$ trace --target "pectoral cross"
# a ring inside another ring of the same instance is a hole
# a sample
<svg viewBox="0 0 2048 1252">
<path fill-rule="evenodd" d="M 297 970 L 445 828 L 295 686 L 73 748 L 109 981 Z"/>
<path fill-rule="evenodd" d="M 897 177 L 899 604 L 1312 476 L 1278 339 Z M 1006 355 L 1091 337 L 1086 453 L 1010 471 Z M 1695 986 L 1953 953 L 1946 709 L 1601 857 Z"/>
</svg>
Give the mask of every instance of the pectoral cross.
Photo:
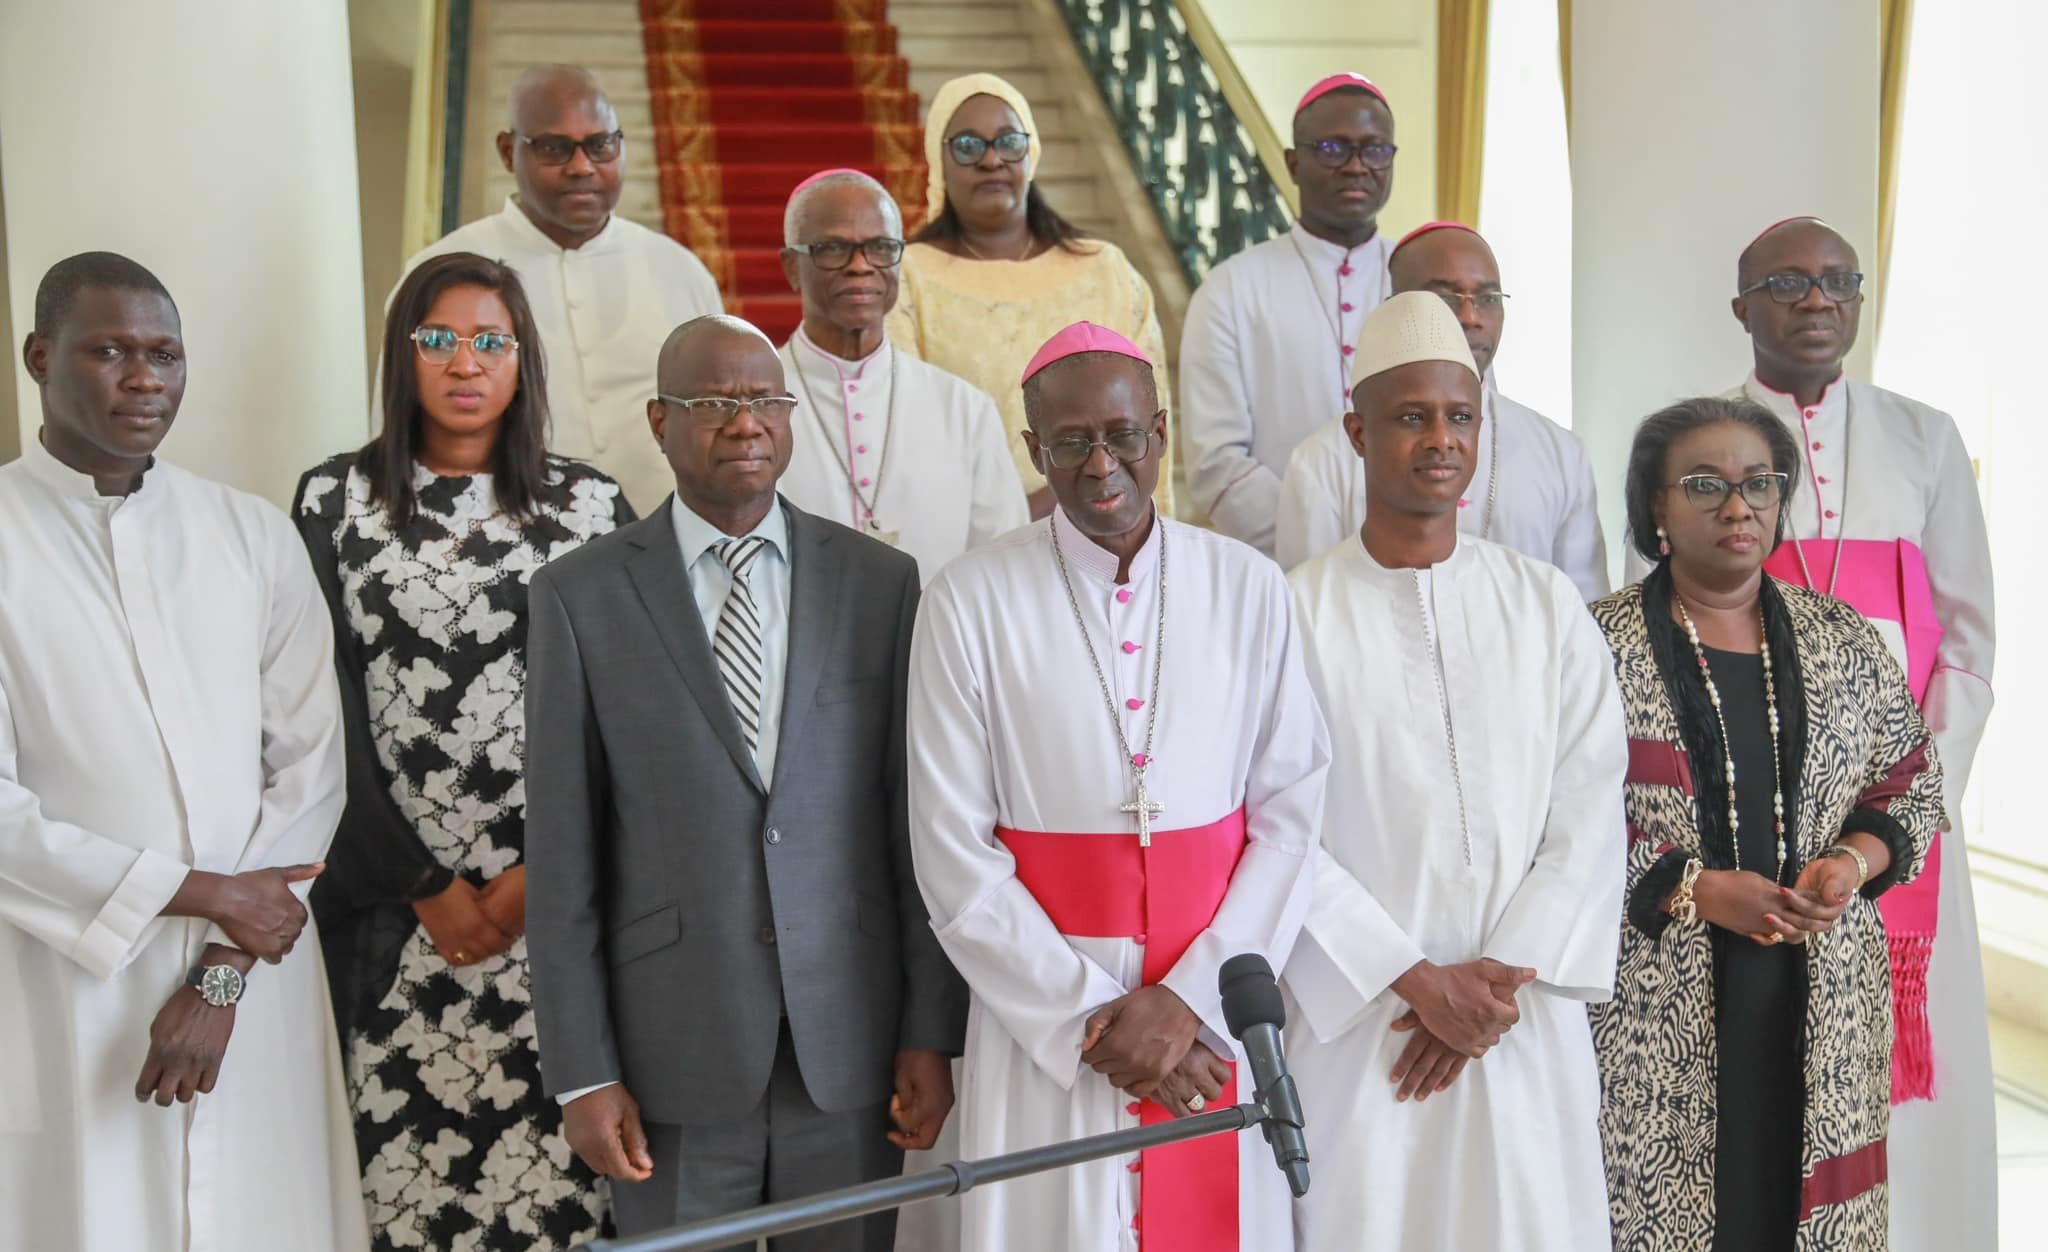
<svg viewBox="0 0 2048 1252">
<path fill-rule="evenodd" d="M 1162 803 L 1151 800 L 1146 792 L 1144 773 L 1142 769 L 1136 771 L 1134 798 L 1120 806 L 1120 811 L 1134 816 L 1137 823 L 1141 849 L 1151 845 L 1151 818 L 1163 813 L 1165 807 Z"/>
</svg>

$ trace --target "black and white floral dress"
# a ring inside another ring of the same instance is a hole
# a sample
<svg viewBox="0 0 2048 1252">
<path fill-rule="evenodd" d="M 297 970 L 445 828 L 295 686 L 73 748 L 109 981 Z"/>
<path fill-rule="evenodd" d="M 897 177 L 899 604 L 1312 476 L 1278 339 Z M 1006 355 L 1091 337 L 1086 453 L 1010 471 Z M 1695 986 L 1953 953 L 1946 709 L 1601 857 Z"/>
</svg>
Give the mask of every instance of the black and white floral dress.
<svg viewBox="0 0 2048 1252">
<path fill-rule="evenodd" d="M 348 454 L 331 459 L 302 478 L 293 511 L 333 610 L 349 748 L 349 803 L 314 896 L 341 1032 L 370 1225 L 376 1248 L 488 1252 L 563 1248 L 598 1235 L 608 1201 L 600 1181 L 575 1158 L 562 1133 L 560 1111 L 541 1089 L 525 939 L 500 956 L 458 969 L 444 961 L 410 907 L 462 875 L 479 886 L 523 862 L 524 663 L 528 580 L 546 562 L 632 519 L 615 482 L 585 464 L 552 457 L 532 517 L 521 521 L 498 511 L 490 475 L 444 477 L 416 468 L 417 516 L 396 529 Z"/>
</svg>

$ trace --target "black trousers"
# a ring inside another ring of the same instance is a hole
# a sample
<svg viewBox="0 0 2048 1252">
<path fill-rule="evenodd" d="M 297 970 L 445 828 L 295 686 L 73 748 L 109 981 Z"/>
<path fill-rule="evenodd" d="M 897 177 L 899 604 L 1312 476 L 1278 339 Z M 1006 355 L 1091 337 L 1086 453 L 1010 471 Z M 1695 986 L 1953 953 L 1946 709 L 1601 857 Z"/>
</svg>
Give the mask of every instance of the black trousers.
<svg viewBox="0 0 2048 1252">
<path fill-rule="evenodd" d="M 613 1183 L 613 1216 L 620 1235 L 637 1235 L 774 1202 L 803 1197 L 901 1173 L 903 1153 L 885 1139 L 892 1126 L 886 1102 L 850 1112 L 828 1113 L 818 1110 L 804 1087 L 786 1022 L 781 1031 L 770 1082 L 759 1104 L 739 1121 L 719 1124 L 645 1123 L 654 1165 L 652 1178 L 644 1183 Z M 769 1252 L 892 1252 L 896 1216 L 889 1212 L 769 1239 Z M 752 1252 L 754 1244 L 735 1245 L 734 1252 Z"/>
</svg>

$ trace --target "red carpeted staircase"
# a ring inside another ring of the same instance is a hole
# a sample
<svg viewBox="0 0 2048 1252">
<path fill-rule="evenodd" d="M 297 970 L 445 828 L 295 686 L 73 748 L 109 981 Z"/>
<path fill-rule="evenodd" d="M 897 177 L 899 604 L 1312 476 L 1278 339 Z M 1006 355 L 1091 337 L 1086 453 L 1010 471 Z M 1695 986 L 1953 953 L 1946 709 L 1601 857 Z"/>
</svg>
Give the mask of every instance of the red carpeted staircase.
<svg viewBox="0 0 2048 1252">
<path fill-rule="evenodd" d="M 825 167 L 857 168 L 880 179 L 899 200 L 911 231 L 922 219 L 926 175 L 918 104 L 882 0 L 639 0 L 666 231 L 696 252 L 719 280 L 729 310 L 747 318 L 780 343 L 800 321 L 800 304 L 781 273 L 782 213 L 788 194 L 801 179 Z"/>
</svg>

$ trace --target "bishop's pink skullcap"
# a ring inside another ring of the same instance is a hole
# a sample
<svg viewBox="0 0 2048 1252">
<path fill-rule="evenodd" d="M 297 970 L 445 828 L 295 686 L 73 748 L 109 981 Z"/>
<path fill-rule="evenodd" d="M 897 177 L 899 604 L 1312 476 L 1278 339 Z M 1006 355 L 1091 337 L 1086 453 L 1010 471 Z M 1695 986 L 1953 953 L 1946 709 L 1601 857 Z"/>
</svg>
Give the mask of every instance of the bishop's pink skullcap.
<svg viewBox="0 0 2048 1252">
<path fill-rule="evenodd" d="M 1102 352 L 1119 354 L 1149 365 L 1153 364 L 1144 351 L 1127 338 L 1105 327 L 1083 320 L 1070 325 L 1053 335 L 1031 358 L 1020 380 L 1020 385 L 1053 363 L 1071 356 L 1087 353 Z"/>
<path fill-rule="evenodd" d="M 1391 103 L 1384 92 L 1365 76 L 1352 72 L 1344 72 L 1326 77 L 1313 84 L 1301 98 L 1294 111 L 1297 115 L 1323 96 L 1337 90 L 1350 89 L 1363 90 L 1378 99 L 1391 110 Z"/>
<path fill-rule="evenodd" d="M 1416 227 L 1400 238 L 1389 254 L 1390 257 L 1411 242 L 1425 235 L 1442 230 L 1454 230 L 1463 231 L 1480 237 L 1476 229 L 1461 222 L 1446 219 L 1428 222 Z"/>
</svg>

